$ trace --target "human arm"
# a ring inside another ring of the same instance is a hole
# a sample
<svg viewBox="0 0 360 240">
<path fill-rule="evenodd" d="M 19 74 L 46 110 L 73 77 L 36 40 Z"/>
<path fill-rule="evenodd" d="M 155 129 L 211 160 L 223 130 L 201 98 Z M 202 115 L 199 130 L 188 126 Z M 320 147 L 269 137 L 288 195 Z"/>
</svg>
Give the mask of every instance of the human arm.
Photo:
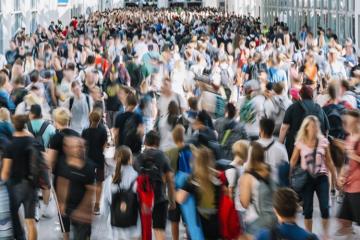
<svg viewBox="0 0 360 240">
<path fill-rule="evenodd" d="M 176 202 L 179 204 L 181 204 L 185 202 L 189 194 L 188 192 L 182 189 L 181 189 L 177 191 L 176 194 Z"/>
<path fill-rule="evenodd" d="M 279 142 L 283 144 L 285 140 L 286 135 L 290 127 L 290 125 L 288 124 L 283 123 L 281 126 L 279 136 Z"/>
<path fill-rule="evenodd" d="M 8 158 L 4 158 L 2 161 L 1 179 L 3 181 L 7 181 L 10 177 L 12 161 L 12 159 Z"/>
<path fill-rule="evenodd" d="M 334 165 L 333 162 L 330 151 L 330 147 L 328 145 L 325 149 L 325 164 L 327 168 L 330 172 L 331 176 L 333 182 L 337 182 L 336 170 Z"/>
<path fill-rule="evenodd" d="M 243 207 L 247 209 L 249 207 L 251 200 L 251 196 L 252 192 L 251 189 L 252 185 L 251 176 L 248 174 L 244 174 L 246 175 L 241 176 L 240 181 L 240 185 L 239 183 L 240 189 L 240 202 Z"/>
<path fill-rule="evenodd" d="M 300 154 L 300 150 L 296 145 L 295 147 L 292 154 L 290 161 L 290 172 L 291 174 L 292 169 L 294 169 L 299 159 Z"/>
<path fill-rule="evenodd" d="M 170 209 L 175 208 L 175 202 L 176 198 L 175 193 L 174 178 L 173 173 L 170 171 L 166 173 L 165 176 L 167 184 L 169 200 L 170 202 Z"/>
</svg>

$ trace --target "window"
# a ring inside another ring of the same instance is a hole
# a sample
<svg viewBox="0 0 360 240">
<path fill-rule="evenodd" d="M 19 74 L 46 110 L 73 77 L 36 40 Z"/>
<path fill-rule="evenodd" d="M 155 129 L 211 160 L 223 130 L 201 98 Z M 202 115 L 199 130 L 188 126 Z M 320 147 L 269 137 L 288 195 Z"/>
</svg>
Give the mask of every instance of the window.
<svg viewBox="0 0 360 240">
<path fill-rule="evenodd" d="M 3 41 L 4 37 L 3 24 L 3 20 L 2 5 L 0 0 L 0 53 L 3 53 Z"/>
<path fill-rule="evenodd" d="M 14 0 L 14 10 L 13 12 L 14 18 L 13 33 L 15 34 L 17 30 L 21 27 L 22 23 L 22 19 L 21 4 L 21 0 Z"/>
<path fill-rule="evenodd" d="M 32 10 L 37 9 L 37 5 L 38 1 L 36 0 L 31 0 L 31 9 L 34 9 Z"/>
<path fill-rule="evenodd" d="M 30 32 L 33 33 L 36 31 L 37 25 L 37 13 L 36 11 L 32 12 L 31 17 L 31 19 Z"/>
</svg>

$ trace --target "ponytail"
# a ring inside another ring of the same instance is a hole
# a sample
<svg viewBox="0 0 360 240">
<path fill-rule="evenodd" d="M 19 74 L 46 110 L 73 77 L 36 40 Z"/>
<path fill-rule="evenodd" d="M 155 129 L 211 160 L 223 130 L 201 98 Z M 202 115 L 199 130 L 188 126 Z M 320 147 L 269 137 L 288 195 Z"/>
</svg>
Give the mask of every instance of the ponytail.
<svg viewBox="0 0 360 240">
<path fill-rule="evenodd" d="M 112 183 L 117 184 L 119 184 L 121 181 L 121 171 L 122 165 L 128 165 L 130 162 L 132 158 L 132 153 L 130 148 L 126 146 L 121 146 L 116 149 L 116 150 L 114 158 L 116 162 L 116 166 L 115 171 L 113 178 Z"/>
</svg>

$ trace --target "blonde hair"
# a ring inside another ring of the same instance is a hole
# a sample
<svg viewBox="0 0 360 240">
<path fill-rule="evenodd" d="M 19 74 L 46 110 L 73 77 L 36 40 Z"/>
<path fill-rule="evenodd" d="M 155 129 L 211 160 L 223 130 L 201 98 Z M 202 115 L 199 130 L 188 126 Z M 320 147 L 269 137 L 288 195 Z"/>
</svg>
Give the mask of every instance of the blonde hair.
<svg viewBox="0 0 360 240">
<path fill-rule="evenodd" d="M 69 123 L 71 118 L 71 114 L 69 110 L 68 109 L 63 107 L 58 107 L 60 108 L 56 108 L 53 113 L 53 118 L 55 122 L 62 126 L 67 126 Z"/>
<path fill-rule="evenodd" d="M 177 124 L 179 125 L 176 125 L 172 132 L 172 136 L 175 143 L 184 142 L 185 129 L 181 124 Z"/>
<path fill-rule="evenodd" d="M 10 113 L 8 109 L 3 107 L 1 107 L 0 110 L 0 121 L 11 121 L 10 117 Z"/>
<path fill-rule="evenodd" d="M 296 138 L 296 142 L 301 141 L 303 141 L 309 137 L 309 135 L 307 129 L 307 128 L 310 123 L 310 122 L 314 122 L 316 124 L 318 131 L 316 135 L 319 136 L 323 135 L 321 133 L 320 123 L 317 117 L 313 115 L 309 115 L 311 116 L 308 116 L 304 119 L 300 128 L 297 134 Z"/>
<path fill-rule="evenodd" d="M 235 142 L 232 147 L 232 151 L 234 155 L 239 157 L 244 161 L 246 161 L 248 158 L 249 142 L 245 140 L 239 140 Z"/>
<path fill-rule="evenodd" d="M 204 147 L 201 147 L 195 150 L 194 151 L 194 169 L 193 176 L 195 180 L 199 185 L 202 192 L 206 192 L 210 190 L 212 187 L 212 183 L 211 178 L 215 175 L 214 164 L 214 157 L 212 153 L 208 148 Z"/>
</svg>

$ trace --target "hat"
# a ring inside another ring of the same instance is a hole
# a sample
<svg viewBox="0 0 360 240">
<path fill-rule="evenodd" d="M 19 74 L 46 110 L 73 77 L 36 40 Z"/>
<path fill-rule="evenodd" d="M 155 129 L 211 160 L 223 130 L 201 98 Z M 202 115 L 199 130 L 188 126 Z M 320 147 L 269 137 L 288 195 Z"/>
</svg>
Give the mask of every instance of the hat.
<svg viewBox="0 0 360 240">
<path fill-rule="evenodd" d="M 31 105 L 30 109 L 30 113 L 34 115 L 35 117 L 40 118 L 41 118 L 42 114 L 42 110 L 40 105 L 38 104 L 35 104 Z"/>
</svg>

